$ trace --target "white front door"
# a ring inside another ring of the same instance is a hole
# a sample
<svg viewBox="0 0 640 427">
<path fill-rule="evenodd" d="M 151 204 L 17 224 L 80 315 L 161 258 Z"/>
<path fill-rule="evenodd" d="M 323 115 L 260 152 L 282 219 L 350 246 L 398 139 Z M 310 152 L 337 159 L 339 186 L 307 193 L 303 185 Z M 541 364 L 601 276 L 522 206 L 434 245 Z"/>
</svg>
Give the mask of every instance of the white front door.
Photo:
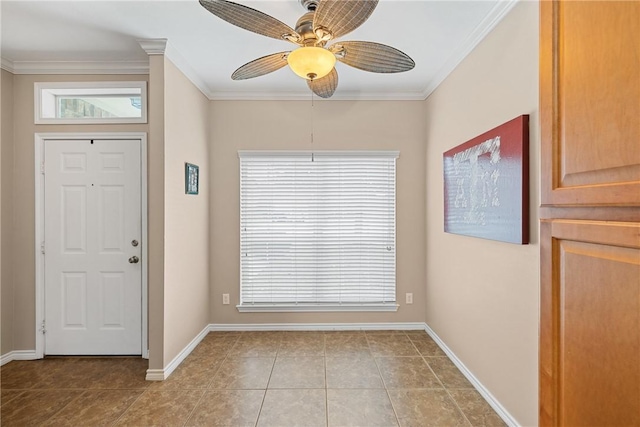
<svg viewBox="0 0 640 427">
<path fill-rule="evenodd" d="M 141 185 L 141 142 L 137 140 L 48 140 L 44 142 L 45 160 L 45 219 L 44 223 L 45 243 L 45 355 L 141 355 L 141 291 L 142 285 L 141 262 Z"/>
</svg>

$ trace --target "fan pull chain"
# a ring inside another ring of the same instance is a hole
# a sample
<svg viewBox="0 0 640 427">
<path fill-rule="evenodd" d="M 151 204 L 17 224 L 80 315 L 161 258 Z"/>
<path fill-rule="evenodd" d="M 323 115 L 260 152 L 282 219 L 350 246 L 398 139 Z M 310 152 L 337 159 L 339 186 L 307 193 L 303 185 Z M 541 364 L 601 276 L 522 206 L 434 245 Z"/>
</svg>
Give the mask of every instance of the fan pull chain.
<svg viewBox="0 0 640 427">
<path fill-rule="evenodd" d="M 313 91 L 311 91 L 311 145 L 313 145 Z M 313 161 L 313 157 L 312 156 L 311 161 Z"/>
</svg>

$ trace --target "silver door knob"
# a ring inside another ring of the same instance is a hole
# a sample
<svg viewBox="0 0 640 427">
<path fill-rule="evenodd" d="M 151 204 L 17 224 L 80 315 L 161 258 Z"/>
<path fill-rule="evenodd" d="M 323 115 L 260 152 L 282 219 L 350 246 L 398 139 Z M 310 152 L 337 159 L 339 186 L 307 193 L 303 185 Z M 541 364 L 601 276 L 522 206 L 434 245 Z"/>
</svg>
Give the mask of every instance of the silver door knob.
<svg viewBox="0 0 640 427">
<path fill-rule="evenodd" d="M 137 256 L 133 256 L 128 259 L 129 263 L 135 264 L 139 262 L 139 258 Z"/>
</svg>

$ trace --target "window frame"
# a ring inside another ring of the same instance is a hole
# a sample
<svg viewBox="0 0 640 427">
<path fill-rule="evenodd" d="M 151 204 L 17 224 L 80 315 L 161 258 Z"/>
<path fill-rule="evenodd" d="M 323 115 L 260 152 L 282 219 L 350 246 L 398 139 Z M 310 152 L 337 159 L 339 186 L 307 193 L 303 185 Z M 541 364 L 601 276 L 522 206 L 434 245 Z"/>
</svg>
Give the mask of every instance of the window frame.
<svg viewBox="0 0 640 427">
<path fill-rule="evenodd" d="M 147 81 L 99 81 L 95 82 L 34 82 L 34 124 L 134 124 L 147 123 L 147 107 L 148 103 L 147 94 Z M 90 90 L 115 89 L 120 88 L 125 89 L 136 88 L 140 89 L 141 107 L 141 117 L 80 118 L 43 117 L 43 93 L 48 90 L 60 91 L 69 90 L 79 90 L 86 89 L 89 93 L 76 96 L 78 97 L 87 96 L 85 97 L 98 96 L 101 94 L 92 94 Z"/>
<path fill-rule="evenodd" d="M 397 223 L 397 162 L 400 152 L 396 150 L 380 151 L 370 151 L 366 150 L 354 151 L 314 151 L 306 150 L 292 151 L 270 150 L 238 150 L 239 192 L 239 213 L 242 214 L 242 169 L 240 163 L 242 157 L 274 156 L 273 157 L 301 156 L 308 155 L 311 159 L 315 156 L 340 157 L 379 157 L 394 158 L 394 204 L 393 208 L 394 214 L 394 254 L 393 258 L 394 270 L 394 283 L 395 301 L 376 303 L 254 303 L 242 303 L 242 247 L 239 245 L 239 288 L 240 302 L 236 307 L 239 312 L 365 312 L 395 312 L 399 309 L 398 299 L 397 276 Z M 239 224 L 239 243 L 242 238 L 241 224 Z"/>
</svg>

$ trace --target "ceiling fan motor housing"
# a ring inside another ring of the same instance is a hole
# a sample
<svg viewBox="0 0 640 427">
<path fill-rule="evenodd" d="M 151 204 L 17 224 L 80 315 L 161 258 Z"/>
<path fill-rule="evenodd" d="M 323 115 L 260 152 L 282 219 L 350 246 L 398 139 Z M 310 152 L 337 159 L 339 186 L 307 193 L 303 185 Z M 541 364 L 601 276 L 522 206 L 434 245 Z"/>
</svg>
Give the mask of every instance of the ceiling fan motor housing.
<svg viewBox="0 0 640 427">
<path fill-rule="evenodd" d="M 316 45 L 317 41 L 317 37 L 313 29 L 313 22 L 314 12 L 308 12 L 298 19 L 295 30 L 302 38 L 302 44 L 305 46 L 312 46 Z"/>
</svg>

